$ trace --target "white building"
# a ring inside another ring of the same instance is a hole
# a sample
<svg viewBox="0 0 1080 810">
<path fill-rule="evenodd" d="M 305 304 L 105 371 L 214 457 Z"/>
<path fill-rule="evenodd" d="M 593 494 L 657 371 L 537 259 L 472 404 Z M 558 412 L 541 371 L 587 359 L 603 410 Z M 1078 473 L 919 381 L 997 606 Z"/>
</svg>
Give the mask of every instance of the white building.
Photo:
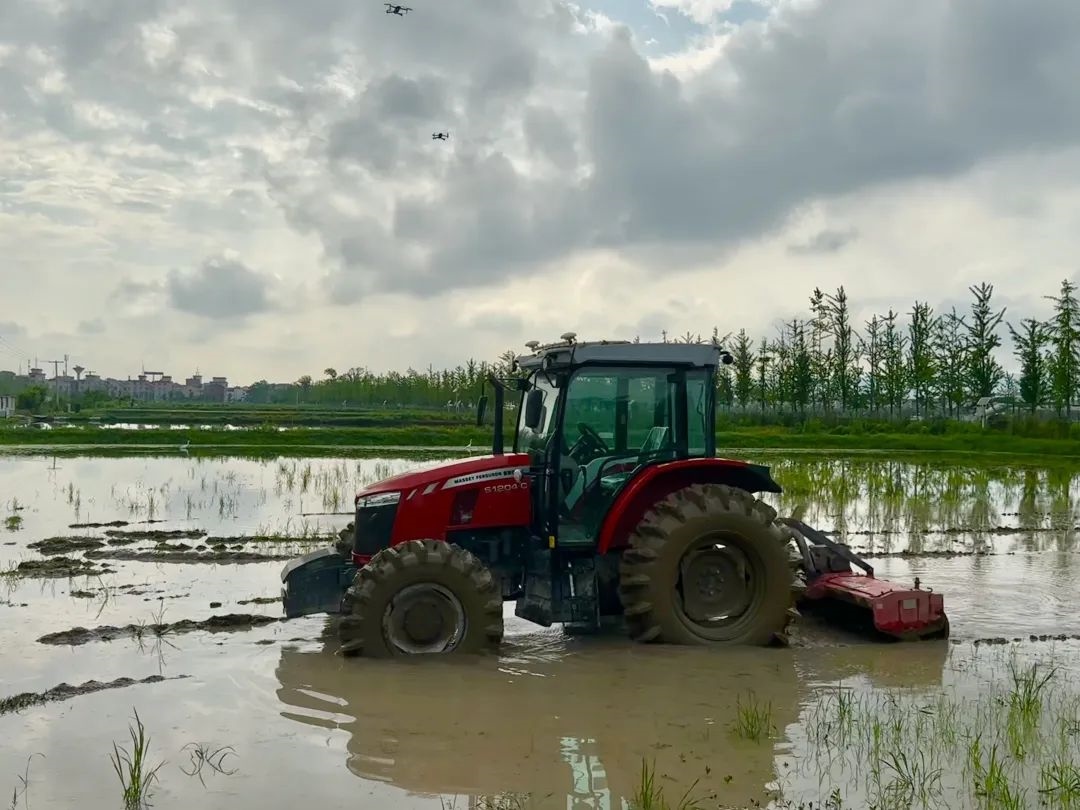
<svg viewBox="0 0 1080 810">
<path fill-rule="evenodd" d="M 16 399 L 14 396 L 0 395 L 0 417 L 7 418 L 13 415 L 15 409 Z"/>
</svg>

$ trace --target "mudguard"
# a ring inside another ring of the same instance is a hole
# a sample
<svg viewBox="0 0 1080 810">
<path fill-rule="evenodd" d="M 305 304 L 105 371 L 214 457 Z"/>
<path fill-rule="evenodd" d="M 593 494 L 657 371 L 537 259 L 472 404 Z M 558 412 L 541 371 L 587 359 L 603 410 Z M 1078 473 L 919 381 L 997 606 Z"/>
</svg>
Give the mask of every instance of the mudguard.
<svg viewBox="0 0 1080 810">
<path fill-rule="evenodd" d="M 721 458 L 697 458 L 649 465 L 642 470 L 620 492 L 606 514 L 598 536 L 598 553 L 602 555 L 612 549 L 618 548 L 651 505 L 676 489 L 699 483 L 718 483 L 740 488 L 752 493 L 765 492 L 779 493 L 783 490 L 772 477 L 768 466 Z"/>
<path fill-rule="evenodd" d="M 339 614 L 344 593 L 354 580 L 357 568 L 353 563 L 342 556 L 336 549 L 331 547 L 308 553 L 288 562 L 282 570 L 282 601 L 285 615 L 288 619 L 320 613 Z"/>
</svg>

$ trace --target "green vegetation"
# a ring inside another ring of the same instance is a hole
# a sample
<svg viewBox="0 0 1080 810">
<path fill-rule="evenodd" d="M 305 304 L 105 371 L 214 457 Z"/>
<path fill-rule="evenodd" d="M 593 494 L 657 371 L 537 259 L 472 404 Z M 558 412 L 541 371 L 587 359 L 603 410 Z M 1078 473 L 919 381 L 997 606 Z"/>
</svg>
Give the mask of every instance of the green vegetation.
<svg viewBox="0 0 1080 810">
<path fill-rule="evenodd" d="M 844 802 L 885 808 L 936 807 L 1028 807 L 1075 808 L 1080 797 L 1076 765 L 1078 752 L 1077 723 L 1080 718 L 1080 695 L 1058 667 L 1040 661 L 1023 663 L 1013 657 L 1003 662 L 1008 676 L 995 678 L 975 694 L 942 693 L 927 695 L 901 689 L 869 692 L 839 686 L 826 690 L 807 716 L 808 746 L 813 755 L 792 763 L 791 776 L 810 775 L 820 785 L 844 785 Z M 983 661 L 980 669 L 994 671 L 994 662 Z"/>
<path fill-rule="evenodd" d="M 17 810 L 21 797 L 24 809 L 28 807 L 28 799 L 27 794 L 29 787 L 29 776 L 30 766 L 34 756 L 38 756 L 45 758 L 44 754 L 37 752 L 29 756 L 23 774 L 17 776 L 19 784 L 14 787 L 9 810 Z"/>
<path fill-rule="evenodd" d="M 732 725 L 732 732 L 739 738 L 757 743 L 772 736 L 776 731 L 772 718 L 772 707 L 771 703 L 759 701 L 754 694 L 750 693 L 746 700 L 740 695 L 736 701 L 736 718 Z"/>
<path fill-rule="evenodd" d="M 45 447 L 84 451 L 89 448 L 113 449 L 127 452 L 134 448 L 152 448 L 203 455 L 353 455 L 379 448 L 439 448 L 459 452 L 470 445 L 473 453 L 489 451 L 492 435 L 490 426 L 479 428 L 464 420 L 453 425 L 416 424 L 408 426 L 224 430 L 220 429 L 172 429 L 156 427 L 134 430 L 91 426 L 61 427 L 46 431 L 0 425 L 0 447 Z M 1004 453 L 1061 457 L 1080 456 L 1080 427 L 1059 438 L 1052 435 L 1057 423 L 1042 423 L 1046 430 L 1030 436 L 945 421 L 910 423 L 877 422 L 865 420 L 834 421 L 814 420 L 798 425 L 755 425 L 724 418 L 717 429 L 717 446 L 721 455 L 744 449 L 880 450 L 937 453 Z M 507 445 L 512 441 L 513 427 L 507 423 Z"/>
<path fill-rule="evenodd" d="M 650 765 L 643 760 L 641 767 L 641 774 L 639 783 L 629 803 L 632 810 L 696 810 L 703 807 L 700 799 L 691 796 L 697 785 L 697 780 L 684 792 L 675 805 L 669 803 L 664 796 L 663 787 L 658 784 L 655 775 L 655 764 Z"/>
<path fill-rule="evenodd" d="M 129 726 L 131 749 L 118 747 L 114 741 L 110 760 L 122 787 L 122 798 L 124 810 L 141 810 L 147 805 L 153 783 L 157 778 L 157 774 L 164 762 L 150 768 L 148 761 L 150 739 L 137 712 L 134 712 L 135 726 Z"/>
</svg>

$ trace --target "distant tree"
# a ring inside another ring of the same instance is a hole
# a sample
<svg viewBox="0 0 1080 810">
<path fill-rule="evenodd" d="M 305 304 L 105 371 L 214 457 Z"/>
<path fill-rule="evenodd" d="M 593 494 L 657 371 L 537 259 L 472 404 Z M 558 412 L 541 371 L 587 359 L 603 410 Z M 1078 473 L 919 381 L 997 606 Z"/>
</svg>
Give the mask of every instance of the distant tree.
<svg viewBox="0 0 1080 810">
<path fill-rule="evenodd" d="M 310 375 L 303 375 L 296 381 L 296 385 L 299 387 L 302 394 L 302 398 L 304 402 L 308 402 L 308 395 L 312 386 L 312 379 Z"/>
<path fill-rule="evenodd" d="M 876 414 L 879 409 L 879 400 L 883 365 L 882 322 L 876 314 L 866 323 L 866 337 L 863 343 L 867 365 L 866 386 L 867 404 L 871 412 Z"/>
<path fill-rule="evenodd" d="M 916 415 L 920 414 L 924 411 L 934 385 L 936 376 L 936 364 L 934 346 L 934 336 L 938 329 L 940 319 L 935 317 L 932 309 L 927 303 L 916 301 L 910 314 L 908 333 L 908 376 L 914 394 Z"/>
<path fill-rule="evenodd" d="M 950 415 L 956 415 L 967 398 L 967 371 L 969 367 L 967 351 L 968 346 L 967 337 L 968 327 L 963 318 L 953 309 L 950 313 L 933 321 L 935 327 L 932 339 L 934 367 L 937 372 L 937 387 L 943 409 Z"/>
<path fill-rule="evenodd" d="M 790 393 L 792 406 L 803 413 L 812 400 L 813 390 L 813 378 L 812 357 L 806 335 L 805 324 L 797 319 L 793 319 L 789 326 L 790 360 Z"/>
<path fill-rule="evenodd" d="M 1047 296 L 1054 304 L 1054 315 L 1049 324 L 1051 350 L 1049 363 L 1050 383 L 1050 394 L 1059 414 L 1063 413 L 1067 419 L 1071 418 L 1071 405 L 1080 384 L 1080 305 L 1076 297 L 1076 286 L 1068 280 L 1063 280 L 1058 296 Z"/>
<path fill-rule="evenodd" d="M 753 341 L 749 337 L 744 329 L 740 329 L 734 340 L 732 351 L 734 374 L 734 392 L 735 400 L 742 409 L 746 408 L 752 396 L 754 383 L 754 364 Z"/>
<path fill-rule="evenodd" d="M 34 412 L 40 410 L 49 397 L 49 391 L 43 386 L 35 385 L 27 388 L 20 392 L 16 398 L 16 407 L 18 410 Z"/>
<path fill-rule="evenodd" d="M 331 381 L 336 380 L 338 376 L 338 372 L 332 367 L 327 367 L 324 371 L 325 376 Z"/>
<path fill-rule="evenodd" d="M 764 412 L 768 398 L 768 382 L 767 373 L 770 360 L 771 360 L 770 353 L 771 348 L 764 338 L 761 342 L 761 348 L 756 358 L 757 372 L 757 394 L 762 414 Z"/>
<path fill-rule="evenodd" d="M 246 401 L 255 404 L 265 404 L 269 402 L 269 395 L 270 387 L 267 381 L 264 379 L 256 382 L 248 386 L 245 398 Z"/>
<path fill-rule="evenodd" d="M 1005 307 L 994 313 L 990 303 L 993 292 L 993 284 L 983 283 L 969 288 L 975 299 L 971 306 L 970 315 L 966 324 L 965 373 L 971 397 L 975 399 L 992 396 L 1003 378 L 1004 370 L 995 358 L 994 351 L 1002 345 L 997 330 L 1005 314 Z"/>
<path fill-rule="evenodd" d="M 1046 350 L 1051 340 L 1051 329 L 1048 325 L 1033 318 L 1025 318 L 1020 323 L 1020 330 L 1015 329 L 1010 323 L 1008 326 L 1014 346 L 1014 355 L 1020 364 L 1020 373 L 1018 383 L 1020 399 L 1032 414 L 1040 406 L 1047 402 L 1050 392 L 1048 373 L 1049 360 L 1046 355 Z"/>
<path fill-rule="evenodd" d="M 786 328 L 781 328 L 772 344 L 772 359 L 770 363 L 771 374 L 769 376 L 771 383 L 770 387 L 774 404 L 782 408 L 787 403 L 793 403 L 791 387 L 792 383 L 791 366 L 791 348 L 788 342 Z"/>
<path fill-rule="evenodd" d="M 717 376 L 716 391 L 717 403 L 729 409 L 734 403 L 734 391 L 733 374 L 729 365 L 721 365 L 718 370 Z"/>
<path fill-rule="evenodd" d="M 831 369 L 831 377 L 834 383 L 834 394 L 839 400 L 841 409 L 845 411 L 852 405 L 857 393 L 859 374 L 858 364 L 859 358 L 857 337 L 851 325 L 847 294 L 841 285 L 835 295 L 826 296 L 827 310 L 833 346 Z"/>
<path fill-rule="evenodd" d="M 828 408 L 832 400 L 832 388 L 830 376 L 832 361 L 831 349 L 826 346 L 826 338 L 830 329 L 830 316 L 828 303 L 825 295 L 819 288 L 815 288 L 810 298 L 810 309 L 811 313 L 809 342 L 810 342 L 811 365 L 814 382 L 814 396 L 821 407 Z"/>
<path fill-rule="evenodd" d="M 882 359 L 882 395 L 889 408 L 890 415 L 902 413 L 903 404 L 909 389 L 909 374 L 905 359 L 906 353 L 906 339 L 897 322 L 898 314 L 891 309 L 883 318 Z"/>
</svg>

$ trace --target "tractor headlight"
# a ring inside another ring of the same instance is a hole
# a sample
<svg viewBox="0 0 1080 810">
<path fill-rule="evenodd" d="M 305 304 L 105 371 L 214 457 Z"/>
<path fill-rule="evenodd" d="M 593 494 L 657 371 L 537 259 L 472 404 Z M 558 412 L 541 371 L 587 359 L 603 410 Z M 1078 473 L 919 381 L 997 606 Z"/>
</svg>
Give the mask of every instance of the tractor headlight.
<svg viewBox="0 0 1080 810">
<path fill-rule="evenodd" d="M 384 507 L 394 505 L 400 501 L 401 495 L 400 491 L 379 493 L 357 499 L 356 509 Z"/>
</svg>

